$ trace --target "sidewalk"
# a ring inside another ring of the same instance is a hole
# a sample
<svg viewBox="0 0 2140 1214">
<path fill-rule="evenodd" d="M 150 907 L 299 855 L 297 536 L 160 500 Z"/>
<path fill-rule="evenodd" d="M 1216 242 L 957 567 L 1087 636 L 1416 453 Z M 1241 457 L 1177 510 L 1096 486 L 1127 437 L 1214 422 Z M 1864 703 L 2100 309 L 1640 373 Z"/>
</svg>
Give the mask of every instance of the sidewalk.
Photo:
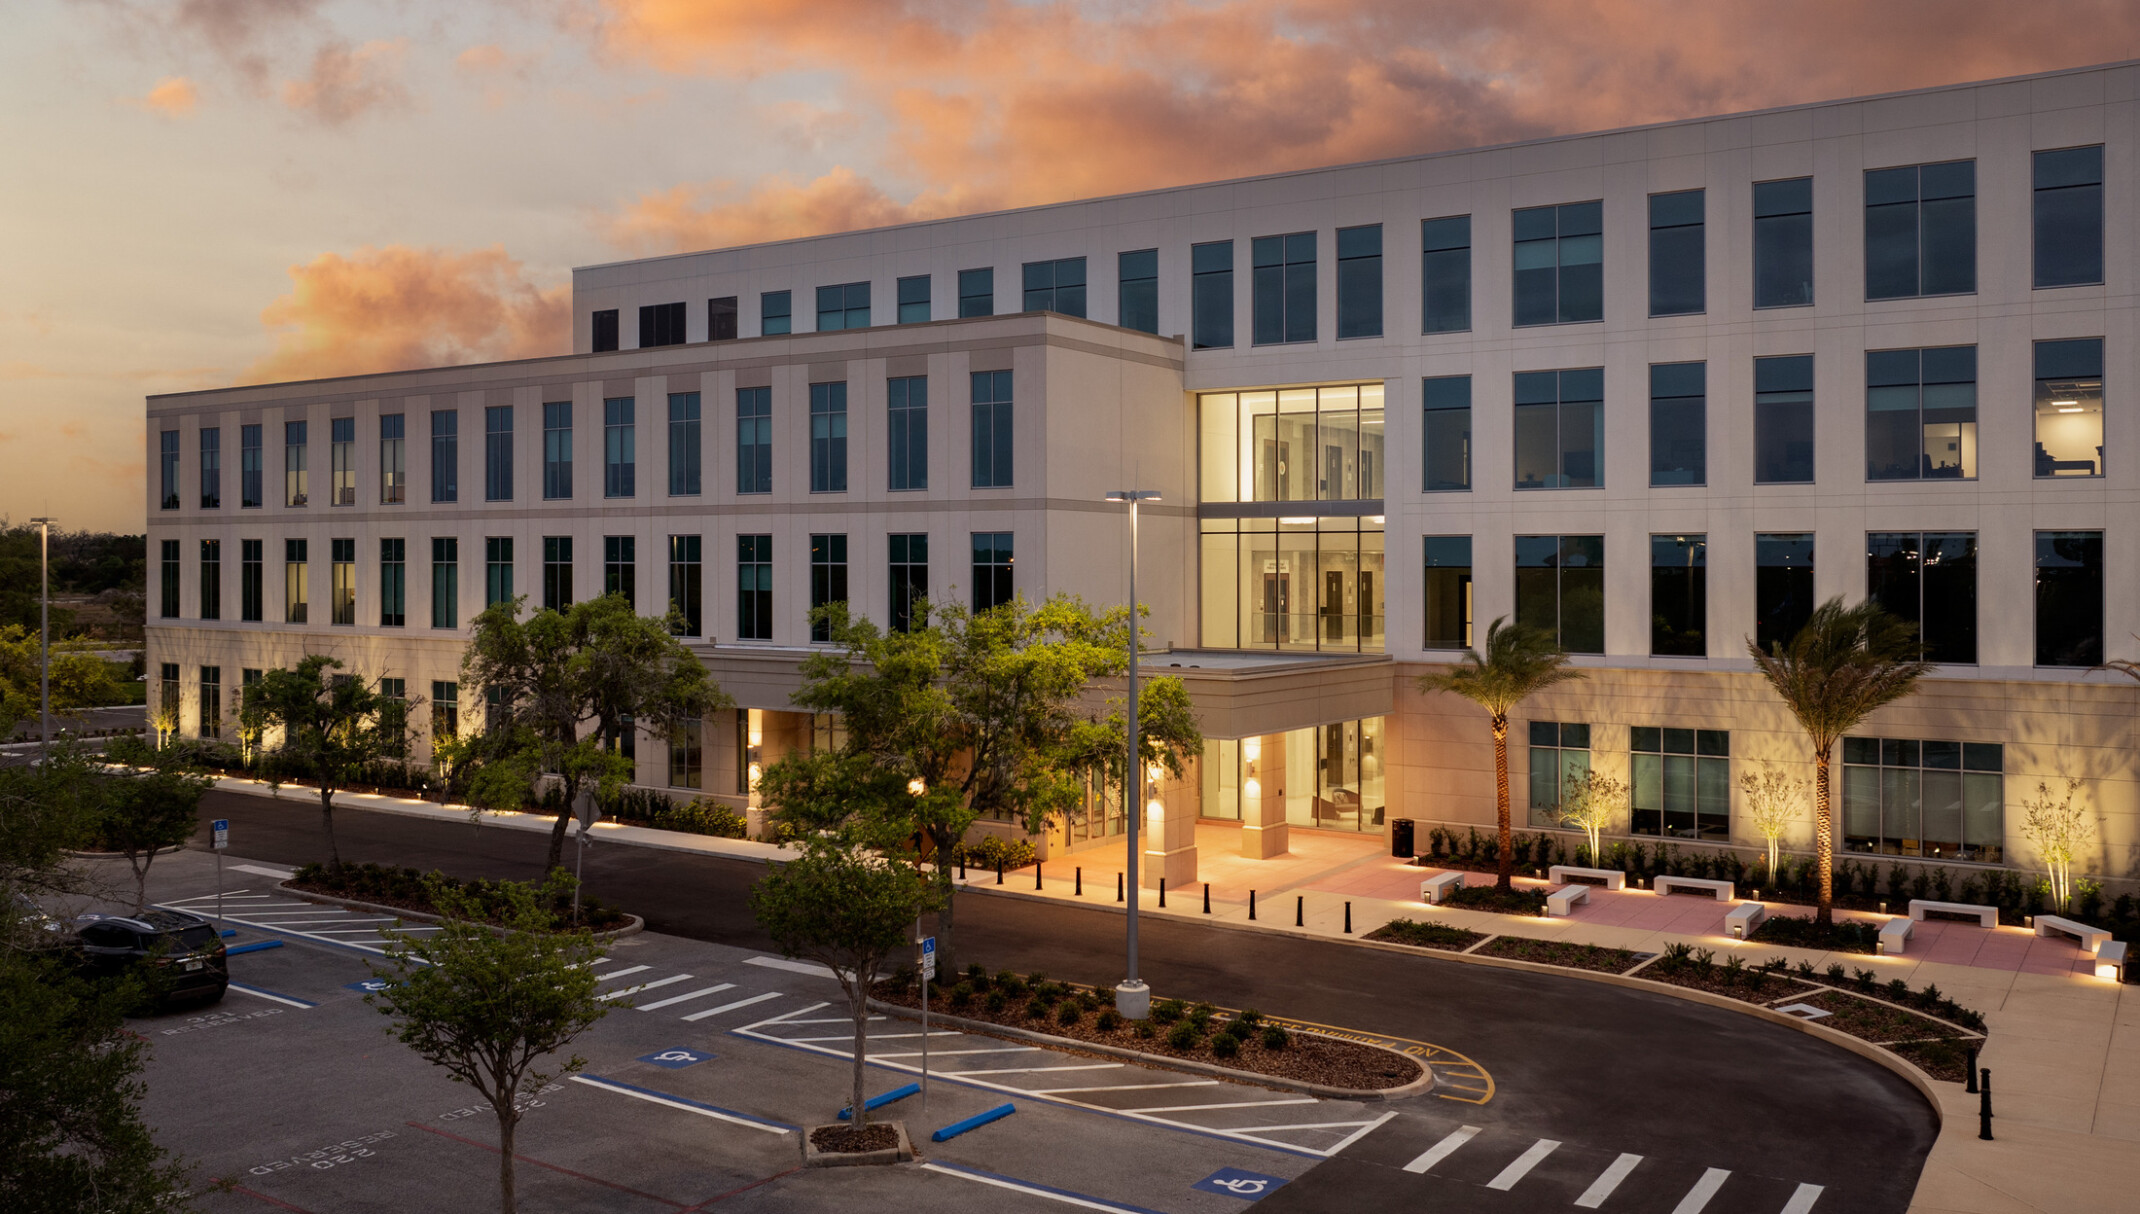
<svg viewBox="0 0 2140 1214">
<path fill-rule="evenodd" d="M 1679 941 L 1757 963 L 1773 956 L 1867 969 L 1920 986 L 1930 983 L 1985 1016 L 1990 1036 L 1978 1063 L 1994 1072 L 1995 1141 L 1978 1140 L 1978 1099 L 1956 1084 L 1930 1081 L 1942 1099 L 1942 1128 L 1923 1170 L 1910 1214 L 2078 1214 L 2129 1209 L 2140 1181 L 2140 988 L 2098 980 L 2077 944 L 2012 927 L 1986 929 L 1956 922 L 1920 922 L 1904 956 L 1880 957 L 1735 941 L 1724 934 L 1723 919 L 1732 905 L 1687 895 L 1598 891 L 1570 918 L 1542 919 L 1428 906 L 1416 900 L 1419 881 L 1438 872 L 1386 856 L 1383 841 L 1295 831 L 1292 855 L 1267 861 L 1240 859 L 1231 828 L 1199 825 L 1200 877 L 1210 879 L 1210 915 L 1203 914 L 1204 885 L 1168 892 L 1168 907 L 1157 909 L 1155 891 L 1144 891 L 1140 913 L 1224 922 L 1247 928 L 1343 939 L 1347 902 L 1355 937 L 1398 917 L 1483 931 L 1654 952 Z M 1043 889 L 1036 891 L 1032 866 L 1005 875 L 1001 893 L 1113 907 L 1125 849 L 1117 843 L 1058 857 L 1042 866 Z M 968 885 L 995 891 L 995 874 L 968 870 Z M 1256 891 L 1257 921 L 1248 922 L 1248 889 Z M 1491 883 L 1492 874 L 1465 873 L 1466 884 Z M 1072 894 L 1078 868 L 1083 868 L 1084 897 Z M 1549 889 L 1549 882 L 1519 878 L 1520 885 Z M 1806 911 L 1774 903 L 1777 914 Z M 1878 922 L 1887 916 L 1849 915 Z"/>
</svg>

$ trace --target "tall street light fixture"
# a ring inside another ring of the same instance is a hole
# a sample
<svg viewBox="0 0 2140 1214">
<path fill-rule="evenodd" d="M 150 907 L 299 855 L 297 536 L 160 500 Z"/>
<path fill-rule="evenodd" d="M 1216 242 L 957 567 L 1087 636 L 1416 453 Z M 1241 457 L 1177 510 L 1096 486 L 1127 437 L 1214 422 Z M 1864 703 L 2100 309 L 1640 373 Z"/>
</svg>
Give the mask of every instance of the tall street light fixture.
<svg viewBox="0 0 2140 1214">
<path fill-rule="evenodd" d="M 28 520 L 31 524 L 38 525 L 41 531 L 41 630 L 40 715 L 40 762 L 48 762 L 50 737 L 49 688 L 50 643 L 49 628 L 49 530 L 53 519 L 45 516 Z"/>
<path fill-rule="evenodd" d="M 1116 1009 L 1125 1018 L 1140 1020 L 1149 1017 L 1150 989 L 1138 976 L 1138 913 L 1140 888 L 1139 873 L 1139 828 L 1144 809 L 1139 791 L 1144 769 L 1140 754 L 1140 724 L 1138 712 L 1140 627 L 1136 583 L 1138 540 L 1138 507 L 1141 502 L 1160 500 L 1158 490 L 1121 490 L 1108 492 L 1105 501 L 1128 504 L 1130 547 L 1128 590 L 1127 747 L 1123 799 L 1127 822 L 1127 867 L 1125 880 L 1127 904 L 1127 978 L 1116 987 Z"/>
</svg>

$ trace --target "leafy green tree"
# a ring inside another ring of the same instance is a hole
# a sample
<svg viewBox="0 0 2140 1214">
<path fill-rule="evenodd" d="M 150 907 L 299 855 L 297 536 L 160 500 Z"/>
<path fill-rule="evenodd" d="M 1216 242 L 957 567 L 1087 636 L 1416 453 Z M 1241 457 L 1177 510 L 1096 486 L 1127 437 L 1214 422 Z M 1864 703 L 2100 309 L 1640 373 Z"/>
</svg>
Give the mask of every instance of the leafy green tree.
<svg viewBox="0 0 2140 1214">
<path fill-rule="evenodd" d="M 444 915 L 437 932 L 424 937 L 404 936 L 388 949 L 388 964 L 371 968 L 388 986 L 364 997 L 377 1010 L 393 1018 L 389 1034 L 484 1097 L 498 1119 L 501 1210 L 515 1214 L 514 1137 L 525 1110 L 522 1092 L 585 1067 L 584 1057 L 554 1058 L 611 1009 L 599 996 L 591 966 L 603 949 L 586 930 L 564 931 L 549 908 L 571 894 L 572 877 L 555 869 L 540 888 L 512 881 L 498 884 L 496 901 L 488 909 L 465 892 L 440 882 L 432 887 L 433 900 Z M 483 920 L 487 910 L 496 914 L 499 927 Z M 536 1070 L 545 1059 L 556 1060 L 553 1069 Z"/>
<path fill-rule="evenodd" d="M 199 802 L 213 783 L 213 779 L 165 765 L 140 773 L 109 776 L 109 791 L 98 833 L 103 848 L 124 854 L 136 880 L 135 912 L 146 909 L 146 881 L 158 850 L 184 844 L 196 830 Z"/>
<path fill-rule="evenodd" d="M 900 855 L 879 852 L 854 833 L 840 832 L 806 839 L 802 857 L 773 869 L 751 890 L 750 901 L 756 920 L 786 956 L 813 959 L 833 969 L 847 998 L 854 1028 L 850 1109 L 854 1127 L 866 1126 L 865 1063 L 869 995 L 888 963 L 914 945 L 910 933 L 920 917 L 935 903 L 936 894 L 914 865 Z"/>
<path fill-rule="evenodd" d="M 1765 652 L 1749 637 L 1745 645 L 1760 671 L 1808 735 L 1815 762 L 1815 838 L 1818 875 L 1816 922 L 1832 923 L 1833 910 L 1834 823 L 1830 767 L 1834 743 L 1879 708 L 1908 695 L 1932 665 L 1923 660 L 1915 626 L 1893 616 L 1869 599 L 1848 607 L 1839 596 L 1820 604 L 1789 642 L 1777 641 Z"/>
<path fill-rule="evenodd" d="M 406 755 L 408 704 L 355 677 L 337 675 L 342 662 L 323 655 L 307 655 L 292 669 L 270 669 L 245 690 L 240 725 L 269 734 L 279 732 L 279 742 L 265 751 L 279 769 L 316 782 L 333 866 L 341 865 L 333 823 L 333 796 L 367 765 L 384 758 L 398 758 Z"/>
<path fill-rule="evenodd" d="M 51 920 L 32 909 L 37 899 L 93 893 L 83 869 L 67 862 L 66 851 L 88 845 L 101 814 L 106 782 L 85 753 L 63 745 L 44 764 L 0 767 L 0 1009 L 0 1186 L 0 1209 L 23 1214 L 96 1214 L 116 1210 L 188 1210 L 184 1171 L 157 1143 L 139 1114 L 146 1041 L 126 1031 L 124 1017 L 143 994 L 138 984 L 90 986 L 55 948 Z"/>
<path fill-rule="evenodd" d="M 1127 609 L 1096 613 L 1075 597 L 1058 595 L 1036 606 L 1021 598 L 979 614 L 957 604 L 918 606 L 909 631 L 887 632 L 836 603 L 817 610 L 836 646 L 806 657 L 794 703 L 811 711 L 841 714 L 848 741 L 837 757 L 796 753 L 772 765 L 760 779 L 760 798 L 797 828 L 824 829 L 852 823 L 882 847 L 901 845 L 918 836 L 944 862 L 979 816 L 1007 817 L 1034 833 L 1081 803 L 1091 780 L 1120 781 L 1126 755 L 1124 709 L 1119 699 L 1096 709 L 1089 689 L 1093 681 L 1122 676 L 1126 667 Z M 1203 745 L 1186 691 L 1177 677 L 1149 679 L 1140 693 L 1143 760 L 1180 775 L 1184 757 Z M 938 950 L 948 966 L 953 955 L 952 869 L 941 861 L 935 865 Z"/>
<path fill-rule="evenodd" d="M 123 697 L 112 665 L 83 638 L 72 638 L 53 641 L 50 677 L 50 706 L 55 717 L 79 721 L 82 709 L 116 702 Z M 0 625 L 0 737 L 9 736 L 20 721 L 36 721 L 39 706 L 42 638 L 36 626 Z"/>
<path fill-rule="evenodd" d="M 629 764 L 617 751 L 626 722 L 664 732 L 733 704 L 663 619 L 637 616 L 622 596 L 609 595 L 571 605 L 565 611 L 541 610 L 521 619 L 524 597 L 495 604 L 479 615 L 462 666 L 463 683 L 497 693 L 502 718 L 485 724 L 490 733 L 477 747 L 492 762 L 519 753 L 522 770 L 556 772 L 565 793 L 550 836 L 547 864 L 559 867 L 572 803 L 584 782 L 609 792 L 628 778 Z M 488 795 L 502 800 L 502 789 Z"/>
<path fill-rule="evenodd" d="M 1509 716 L 1514 707 L 1532 694 L 1563 682 L 1587 677 L 1568 665 L 1568 655 L 1547 632 L 1524 625 L 1509 625 L 1503 616 L 1490 624 L 1483 658 L 1477 650 L 1467 650 L 1453 668 L 1421 676 L 1417 683 L 1422 692 L 1445 691 L 1467 698 L 1487 710 L 1494 743 L 1498 842 L 1498 890 L 1512 889 L 1513 857 L 1507 737 Z"/>
<path fill-rule="evenodd" d="M 1600 836 L 1603 830 L 1618 823 L 1628 809 L 1629 789 L 1625 782 L 1596 769 L 1587 769 L 1580 774 L 1570 773 L 1564 777 L 1560 810 L 1561 821 L 1584 831 L 1587 840 L 1589 865 L 1600 865 L 1602 853 Z"/>
</svg>

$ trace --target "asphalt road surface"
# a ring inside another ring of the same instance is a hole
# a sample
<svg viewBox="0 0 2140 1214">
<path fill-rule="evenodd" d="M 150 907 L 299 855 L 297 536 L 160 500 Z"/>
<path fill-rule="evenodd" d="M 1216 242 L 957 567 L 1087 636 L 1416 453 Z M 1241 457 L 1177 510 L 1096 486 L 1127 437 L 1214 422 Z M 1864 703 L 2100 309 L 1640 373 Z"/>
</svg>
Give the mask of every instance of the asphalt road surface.
<svg viewBox="0 0 2140 1214">
<path fill-rule="evenodd" d="M 1938 1126 L 1922 1097 L 1894 1073 L 1800 1032 L 1672 997 L 1561 977 L 1149 917 L 1141 929 L 1142 972 L 1157 992 L 1443 1046 L 1473 1059 L 1493 1077 L 1495 1094 L 1484 1104 L 1429 1098 L 1264 1200 L 1274 1211 L 1355 1211 L 1362 1208 L 1663 1211 L 1674 1212 L 1904 1211 Z M 771 947 L 747 913 L 746 892 L 764 869 L 752 863 L 598 842 L 585 859 L 588 891 L 644 916 L 652 930 L 750 949 Z M 1007 898 L 976 890 L 958 896 L 958 960 L 1106 985 L 1120 978 L 1123 918 L 1113 911 Z M 342 809 L 335 816 L 343 859 L 402 864 L 464 876 L 536 877 L 548 842 L 543 835 Z M 293 866 L 325 856 L 317 803 L 215 792 L 203 801 L 203 816 L 231 819 L 234 853 Z"/>
</svg>

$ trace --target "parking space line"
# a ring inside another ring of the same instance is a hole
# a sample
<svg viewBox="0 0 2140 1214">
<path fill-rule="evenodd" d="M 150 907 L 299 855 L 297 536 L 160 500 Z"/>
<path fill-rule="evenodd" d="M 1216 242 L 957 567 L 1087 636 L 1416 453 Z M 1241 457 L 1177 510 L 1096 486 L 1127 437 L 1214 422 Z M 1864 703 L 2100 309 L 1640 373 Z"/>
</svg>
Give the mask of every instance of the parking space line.
<svg viewBox="0 0 2140 1214">
<path fill-rule="evenodd" d="M 829 1006 L 827 1002 L 820 1001 L 730 1031 L 737 1034 L 749 1034 L 754 1030 L 764 1026 L 787 1022 L 792 1018 Z M 764 1039 L 778 1041 L 778 1038 L 765 1037 Z M 800 1047 L 812 1050 L 816 1047 Z"/>
<path fill-rule="evenodd" d="M 1707 1168 L 1704 1174 L 1674 1208 L 1671 1214 L 1700 1214 L 1731 1174 L 1727 1169 Z"/>
<path fill-rule="evenodd" d="M 1339 1154 L 1361 1138 L 1395 1117 L 1396 1112 L 1386 1112 L 1380 1117 L 1364 1123 L 1352 1134 L 1341 1140 L 1328 1151 L 1331 1156 Z M 1332 1123 L 1334 1128 L 1344 1123 Z"/>
<path fill-rule="evenodd" d="M 1449 1134 L 1403 1167 L 1403 1171 L 1424 1174 L 1481 1132 L 1480 1127 L 1464 1125 Z"/>
<path fill-rule="evenodd" d="M 1041 1047 L 1006 1047 L 959 1050 L 932 1050 L 927 1052 L 933 1057 L 1020 1052 L 1031 1052 Z M 872 1053 L 868 1056 L 872 1059 L 918 1057 L 922 1056 L 923 1051 L 903 1051 L 894 1053 Z"/>
<path fill-rule="evenodd" d="M 1594 1209 L 1600 1207 L 1626 1177 L 1644 1158 L 1639 1154 L 1623 1153 L 1573 1202 L 1577 1207 Z"/>
<path fill-rule="evenodd" d="M 232 864 L 232 871 L 244 872 L 256 875 L 273 877 L 279 880 L 289 880 L 297 874 L 293 871 L 248 864 Z"/>
<path fill-rule="evenodd" d="M 1000 1188 L 1047 1198 L 1064 1204 L 1116 1214 L 1157 1214 L 1148 1208 L 1112 1202 L 1033 1182 L 1021 1181 L 966 1166 L 929 1161 L 922 1164 L 922 1169 L 955 1176 Z"/>
<path fill-rule="evenodd" d="M 1305 1104 L 1317 1103 L 1316 1099 L 1309 1097 L 1256 1101 L 1212 1103 L 1171 1106 L 1140 1106 L 1126 1111 L 1149 1113 L 1174 1112 Z"/>
<path fill-rule="evenodd" d="M 988 1068 L 964 1072 L 945 1071 L 946 1075 L 965 1076 L 988 1074 L 1005 1074 L 1077 1071 L 1099 1069 L 1113 1069 L 1123 1067 L 1123 1062 L 1079 1065 L 1038 1067 Z"/>
<path fill-rule="evenodd" d="M 745 963 L 769 968 L 773 968 L 823 978 L 837 978 L 836 974 L 828 967 L 820 963 L 789 960 L 785 958 L 766 956 L 756 956 L 745 959 Z"/>
<path fill-rule="evenodd" d="M 1217 1086 L 1221 1081 L 1214 1079 L 1167 1083 L 1108 1085 L 1047 1089 L 1034 1089 L 1033 1094 L 1057 1094 L 1081 1092 L 1121 1091 L 1200 1086 Z"/>
<path fill-rule="evenodd" d="M 652 967 L 648 965 L 637 965 L 602 973 L 597 976 L 598 981 L 606 981 L 644 971 Z"/>
<path fill-rule="evenodd" d="M 1508 1165 L 1486 1186 L 1491 1189 L 1505 1191 L 1512 1188 L 1561 1144 L 1556 1140 L 1539 1139 L 1519 1157 Z"/>
<path fill-rule="evenodd" d="M 1780 1214 L 1809 1214 L 1815 1203 L 1824 1191 L 1823 1186 L 1801 1183 Z"/>
<path fill-rule="evenodd" d="M 291 996 L 276 993 L 234 982 L 227 983 L 227 989 L 285 1005 L 300 1008 L 312 1008 L 318 1006 L 316 1003 Z"/>
<path fill-rule="evenodd" d="M 769 992 L 736 1001 L 713 1008 L 685 1015 L 680 1018 L 690 1023 L 716 1015 L 772 999 L 781 997 L 782 992 Z"/>
<path fill-rule="evenodd" d="M 229 1183 L 228 1187 L 230 1192 L 254 1198 L 271 1206 L 300 1214 L 312 1214 L 305 1209 L 236 1183 Z M 220 1178 L 212 1178 L 211 1183 L 220 1185 L 226 1183 Z"/>
<path fill-rule="evenodd" d="M 917 1039 L 926 1036 L 933 1038 L 951 1036 L 962 1036 L 959 1032 L 951 1030 L 935 1030 L 924 1034 L 920 1032 L 880 1034 L 871 1034 L 868 1040 Z M 787 1040 L 801 1042 L 824 1042 L 845 1041 L 850 1042 L 855 1039 L 853 1033 L 834 1036 L 791 1038 Z"/>
<path fill-rule="evenodd" d="M 352 941 L 343 941 L 294 927 L 287 927 L 230 914 L 216 915 L 200 908 L 189 911 L 218 922 L 235 924 L 300 939 L 375 956 L 387 956 L 387 949 Z M 155 904 L 166 909 L 166 904 Z"/>
<path fill-rule="evenodd" d="M 849 1024 L 853 1023 L 851 1017 L 842 1016 L 829 1018 L 793 1019 L 785 1020 L 784 1023 L 800 1025 L 807 1024 L 828 1024 L 832 1023 Z M 885 1016 L 872 1014 L 866 1018 L 870 1021 L 884 1021 Z"/>
<path fill-rule="evenodd" d="M 574 1075 L 569 1078 L 574 1082 L 612 1091 L 656 1104 L 660 1104 L 769 1133 L 784 1134 L 795 1131 L 799 1128 L 737 1111 L 724 1109 L 685 1098 L 605 1078 Z"/>
<path fill-rule="evenodd" d="M 686 1001 L 733 988 L 734 984 L 722 983 L 683 994 L 672 996 L 650 1004 L 637 1005 L 639 1011 L 652 1011 Z"/>
<path fill-rule="evenodd" d="M 629 996 L 644 991 L 654 989 L 689 980 L 692 975 L 680 974 L 671 977 L 638 984 L 628 988 L 605 993 L 597 997 L 600 1000 L 610 1000 Z"/>
<path fill-rule="evenodd" d="M 679 1211 L 688 1209 L 682 1203 L 583 1173 L 515 1152 L 513 1159 L 658 1203 Z M 409 1127 L 482 1149 L 493 1154 L 500 1154 L 498 1148 L 482 1142 L 414 1121 L 408 1121 Z"/>
</svg>

